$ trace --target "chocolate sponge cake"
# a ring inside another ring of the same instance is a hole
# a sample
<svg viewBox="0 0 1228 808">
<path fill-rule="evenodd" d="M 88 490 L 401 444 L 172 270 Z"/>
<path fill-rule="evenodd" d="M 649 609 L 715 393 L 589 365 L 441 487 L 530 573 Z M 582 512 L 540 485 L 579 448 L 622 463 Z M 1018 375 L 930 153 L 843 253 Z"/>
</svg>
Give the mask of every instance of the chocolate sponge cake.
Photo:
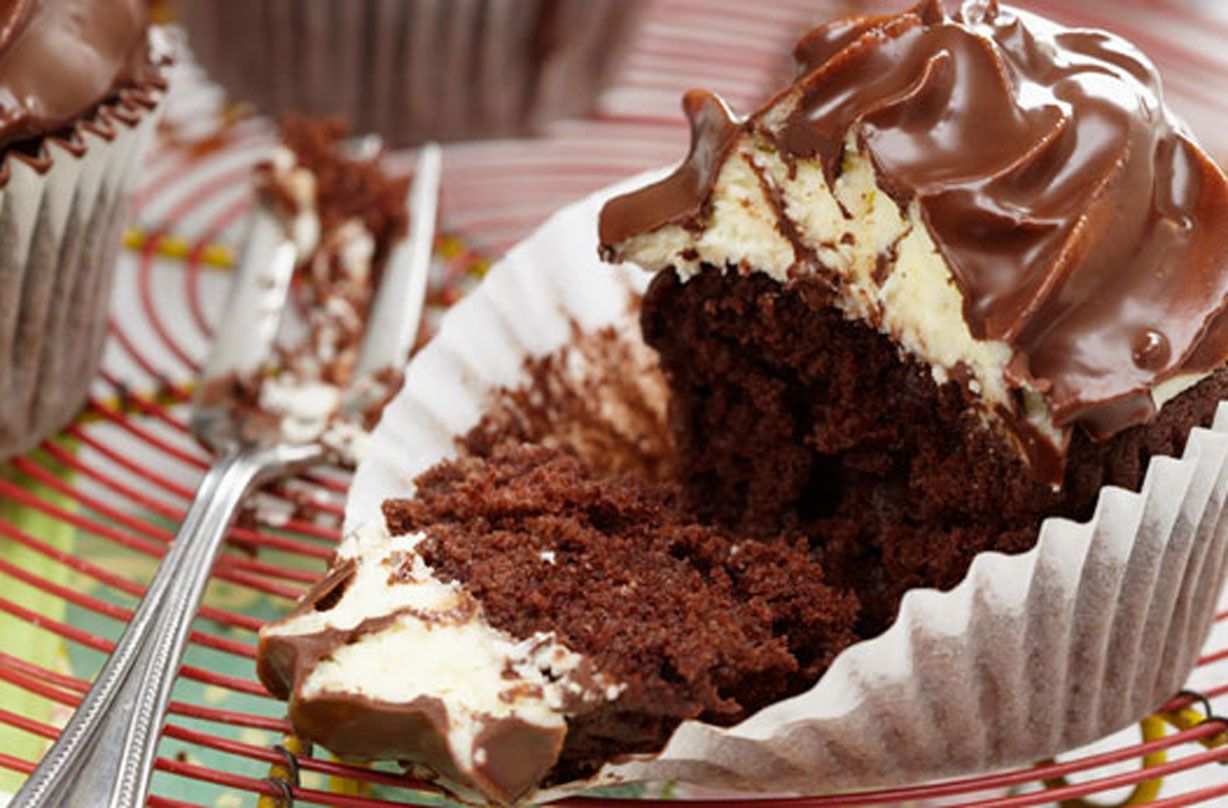
<svg viewBox="0 0 1228 808">
<path fill-rule="evenodd" d="M 854 637 L 856 598 L 827 587 L 801 536 L 770 542 L 743 542 L 723 530 L 703 525 L 678 506 L 674 486 L 627 477 L 598 477 L 555 449 L 504 446 L 488 457 L 444 462 L 418 479 L 415 498 L 385 503 L 386 523 L 352 537 L 340 550 L 332 574 L 305 599 L 293 616 L 261 634 L 260 676 L 272 693 L 291 700 L 291 718 L 298 732 L 344 754 L 422 764 L 445 777 L 451 786 L 502 803 L 517 801 L 543 782 L 564 782 L 589 776 L 614 754 L 657 751 L 681 721 L 693 718 L 728 726 L 763 706 L 807 688 Z"/>
<path fill-rule="evenodd" d="M 603 253 L 657 273 L 643 306 L 644 338 L 658 351 L 672 389 L 671 417 L 684 484 L 701 515 L 758 536 L 795 528 L 807 533 L 832 582 L 858 591 L 865 606 L 860 632 L 872 635 L 890 623 L 906 588 L 954 585 L 980 550 L 1026 550 L 1045 516 L 1089 517 L 1101 485 L 1137 488 L 1150 455 L 1178 453 L 1191 426 L 1207 424 L 1228 386 L 1222 366 L 1228 353 L 1228 185 L 1222 172 L 1165 109 L 1155 68 L 1129 44 L 1105 32 L 1073 31 L 994 2 L 971 2 L 952 15 L 937 2 L 925 2 L 902 14 L 842 21 L 815 29 L 796 48 L 799 79 L 747 119 L 736 119 L 718 99 L 696 91 L 685 100 L 694 133 L 691 154 L 672 176 L 608 203 L 600 221 Z"/>
</svg>

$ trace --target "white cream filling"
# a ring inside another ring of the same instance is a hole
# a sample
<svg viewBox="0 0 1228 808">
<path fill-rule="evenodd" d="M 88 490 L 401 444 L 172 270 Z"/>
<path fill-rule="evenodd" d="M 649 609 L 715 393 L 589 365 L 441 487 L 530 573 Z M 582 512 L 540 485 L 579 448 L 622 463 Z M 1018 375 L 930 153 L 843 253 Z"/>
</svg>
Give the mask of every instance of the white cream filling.
<svg viewBox="0 0 1228 808">
<path fill-rule="evenodd" d="M 328 427 L 329 423 L 340 404 L 341 392 L 336 386 L 319 381 L 295 378 L 290 374 L 282 374 L 266 380 L 261 385 L 259 405 L 263 411 L 279 417 L 282 434 L 287 441 L 294 444 L 303 444 L 318 440 Z"/>
<path fill-rule="evenodd" d="M 981 402 L 985 419 L 996 421 L 995 406 L 1015 409 L 1004 372 L 1013 354 L 1009 344 L 974 338 L 963 315 L 964 299 L 951 270 L 935 244 L 915 201 L 905 212 L 879 187 L 873 166 L 850 133 L 843 170 L 832 188 L 818 160 L 798 160 L 791 170 L 771 145 L 744 133 L 719 173 L 713 192 L 711 218 L 699 233 L 673 225 L 632 237 L 618 247 L 618 256 L 656 272 L 673 266 L 685 281 L 702 270 L 703 264 L 761 271 L 781 283 L 821 271 L 837 274 L 840 282 L 836 303 L 849 318 L 871 323 L 909 354 L 928 365 L 937 383 L 948 382 L 953 369 L 962 364 L 969 376 L 969 392 Z M 1065 436 L 1054 424 L 1041 396 L 1025 389 L 1025 418 L 1059 446 Z M 821 268 L 807 254 L 799 254 L 784 233 L 791 230 L 819 260 Z M 764 190 L 764 183 L 774 189 L 781 211 Z M 883 261 L 882 283 L 875 277 Z"/>
<path fill-rule="evenodd" d="M 376 246 L 374 237 L 360 218 L 347 221 L 323 234 L 318 214 L 317 179 L 312 171 L 298 164 L 295 153 L 281 145 L 271 151 L 269 184 L 279 188 L 292 200 L 297 213 L 283 223 L 302 258 L 312 257 L 307 270 L 315 275 L 319 289 L 337 290 L 307 314 L 310 345 L 274 377 L 262 382 L 259 404 L 262 410 L 280 419 L 281 432 L 288 442 L 299 444 L 321 441 L 340 461 L 354 466 L 366 449 L 369 435 L 356 424 L 339 417 L 343 391 L 321 379 L 328 366 L 349 357 L 342 356 L 342 344 L 349 336 L 364 329 L 352 299 L 370 279 Z M 345 276 L 341 283 L 329 278 L 334 255 Z"/>
<path fill-rule="evenodd" d="M 321 226 L 316 206 L 317 192 L 316 176 L 309 169 L 299 166 L 295 154 L 285 146 L 278 146 L 273 150 L 270 160 L 272 171 L 272 182 L 286 191 L 296 207 L 295 215 L 287 223 L 287 229 L 300 255 L 307 255 L 315 250 L 321 239 Z"/>
<path fill-rule="evenodd" d="M 358 424 L 348 420 L 336 419 L 329 424 L 320 437 L 324 446 L 347 466 L 355 468 L 368 452 L 371 442 L 371 435 Z"/>
<path fill-rule="evenodd" d="M 377 522 L 355 532 L 339 547 L 338 558 L 356 561 L 356 573 L 334 608 L 291 618 L 264 629 L 269 636 L 296 636 L 356 628 L 366 620 L 407 610 L 387 626 L 340 647 L 318 664 L 300 687 L 297 698 L 308 700 L 332 694 L 364 697 L 392 704 L 407 704 L 422 696 L 437 699 L 447 711 L 449 750 L 463 771 L 472 771 L 486 753 L 476 742 L 477 733 L 493 719 L 514 718 L 548 729 L 565 728 L 566 706 L 579 700 L 616 700 L 624 686 L 598 673 L 595 677 L 596 691 L 574 678 L 584 659 L 546 632 L 520 640 L 490 626 L 459 585 L 438 580 L 415 550 L 422 534 L 393 537 Z M 412 565 L 408 576 L 391 577 L 409 559 Z"/>
<path fill-rule="evenodd" d="M 341 266 L 350 280 L 357 284 L 365 284 L 370 277 L 376 246 L 374 237 L 361 220 L 355 219 L 343 223 L 336 231 L 334 235 L 338 243 L 337 250 Z"/>
<path fill-rule="evenodd" d="M 1157 410 L 1208 377 L 1211 373 L 1193 373 L 1191 374 L 1180 374 L 1172 377 L 1156 385 L 1151 392 L 1152 399 Z"/>
</svg>

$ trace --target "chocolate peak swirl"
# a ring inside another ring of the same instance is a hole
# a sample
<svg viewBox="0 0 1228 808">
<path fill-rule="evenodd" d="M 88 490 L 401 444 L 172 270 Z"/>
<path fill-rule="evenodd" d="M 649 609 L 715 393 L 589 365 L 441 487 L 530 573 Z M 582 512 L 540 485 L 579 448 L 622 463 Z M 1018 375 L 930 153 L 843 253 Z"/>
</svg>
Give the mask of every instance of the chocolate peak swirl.
<svg viewBox="0 0 1228 808">
<path fill-rule="evenodd" d="M 750 134 L 773 144 L 785 161 L 819 160 L 830 185 L 841 175 L 849 133 L 873 165 L 879 183 L 903 208 L 915 203 L 963 298 L 963 316 L 974 339 L 1003 342 L 1013 353 L 1005 375 L 1010 387 L 1040 393 L 1058 429 L 1079 425 L 1100 439 L 1150 419 L 1156 411 L 1152 391 L 1167 380 L 1205 375 L 1228 359 L 1228 180 L 1165 108 L 1156 68 L 1130 44 L 1104 31 L 1072 30 L 993 2 L 969 2 L 956 14 L 930 0 L 900 14 L 844 20 L 816 28 L 797 45 L 798 80 L 745 122 L 717 114 L 720 102 L 693 95 L 686 100 L 695 138 L 687 163 L 662 183 L 612 201 L 603 214 L 600 237 L 605 248 L 668 223 L 702 228 L 715 178 L 737 134 Z"/>
<path fill-rule="evenodd" d="M 0 146 L 56 132 L 76 122 L 123 87 L 144 84 L 157 70 L 150 50 L 146 0 L 0 0 Z"/>
</svg>

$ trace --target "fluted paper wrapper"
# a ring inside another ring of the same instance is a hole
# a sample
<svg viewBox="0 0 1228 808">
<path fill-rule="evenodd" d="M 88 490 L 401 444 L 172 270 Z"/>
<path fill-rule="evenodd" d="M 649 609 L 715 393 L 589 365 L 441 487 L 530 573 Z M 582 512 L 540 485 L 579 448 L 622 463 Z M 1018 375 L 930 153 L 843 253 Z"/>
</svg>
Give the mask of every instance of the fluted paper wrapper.
<svg viewBox="0 0 1228 808">
<path fill-rule="evenodd" d="M 1228 407 L 1222 407 L 1213 429 L 1193 429 L 1183 458 L 1153 458 L 1140 494 L 1106 487 L 1090 523 L 1048 519 L 1032 552 L 1011 557 L 989 552 L 978 557 L 963 582 L 951 591 L 918 590 L 906 594 L 897 623 L 885 634 L 846 649 L 817 684 L 801 695 L 776 703 L 730 729 L 689 722 L 680 726 L 662 753 L 607 766 L 596 779 L 540 794 L 542 800 L 598 784 L 676 779 L 719 788 L 815 792 L 922 781 L 1026 764 L 1101 738 L 1145 716 L 1182 688 L 1208 632 L 1225 571 L 1225 499 L 1228 492 Z M 582 332 L 613 325 L 632 343 L 640 336 L 625 300 L 648 280 L 637 270 L 606 268 L 596 259 L 596 216 L 613 189 L 562 211 L 496 266 L 482 285 L 448 315 L 437 337 L 410 366 L 405 388 L 389 407 L 356 476 L 347 512 L 348 528 L 379 518 L 382 500 L 408 494 L 413 476 L 458 450 L 456 440 L 477 424 L 498 388 L 526 383 L 524 359 L 553 352 L 575 339 L 574 322 Z"/>
<path fill-rule="evenodd" d="M 140 165 L 140 156 L 153 133 L 161 90 L 145 89 L 103 107 L 97 115 L 74 129 L 71 142 L 57 137 L 46 137 L 40 158 L 10 155 L 0 163 L 8 178 L 0 184 L 0 460 L 28 450 L 72 419 L 83 403 L 98 366 L 104 344 L 113 275 L 129 211 L 127 192 Z"/>
<path fill-rule="evenodd" d="M 583 113 L 591 105 L 623 53 L 641 0 L 317 0 L 187 0 L 180 5 L 193 52 L 209 74 L 237 100 L 253 102 L 261 111 L 277 116 L 290 113 L 343 116 L 356 131 L 380 133 L 393 145 L 518 135 L 532 132 L 549 120 Z"/>
</svg>

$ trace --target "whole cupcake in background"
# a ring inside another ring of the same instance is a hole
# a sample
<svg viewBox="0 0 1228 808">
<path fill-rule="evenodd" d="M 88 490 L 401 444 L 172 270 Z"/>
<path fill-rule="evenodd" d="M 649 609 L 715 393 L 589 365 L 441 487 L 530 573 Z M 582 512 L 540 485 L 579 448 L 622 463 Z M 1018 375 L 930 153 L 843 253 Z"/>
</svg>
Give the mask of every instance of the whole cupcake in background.
<svg viewBox="0 0 1228 808">
<path fill-rule="evenodd" d="M 82 405 L 100 358 L 104 340 L 110 288 L 127 212 L 127 191 L 140 164 L 140 154 L 153 132 L 158 107 L 166 87 L 164 71 L 171 59 L 165 38 L 149 25 L 146 0 L 19 0 L 0 6 L 0 248 L 0 459 L 26 451 L 70 420 Z"/>
<path fill-rule="evenodd" d="M 192 50 L 204 68 L 237 101 L 253 103 L 261 112 L 276 116 L 292 113 L 342 116 L 355 131 L 377 132 L 395 146 L 434 140 L 462 140 L 530 134 L 550 120 L 584 113 L 604 86 L 624 48 L 641 3 L 637 0 L 455 0 L 444 2 L 413 0 L 375 4 L 333 0 L 287 3 L 272 0 L 181 0 L 179 7 Z"/>
</svg>

